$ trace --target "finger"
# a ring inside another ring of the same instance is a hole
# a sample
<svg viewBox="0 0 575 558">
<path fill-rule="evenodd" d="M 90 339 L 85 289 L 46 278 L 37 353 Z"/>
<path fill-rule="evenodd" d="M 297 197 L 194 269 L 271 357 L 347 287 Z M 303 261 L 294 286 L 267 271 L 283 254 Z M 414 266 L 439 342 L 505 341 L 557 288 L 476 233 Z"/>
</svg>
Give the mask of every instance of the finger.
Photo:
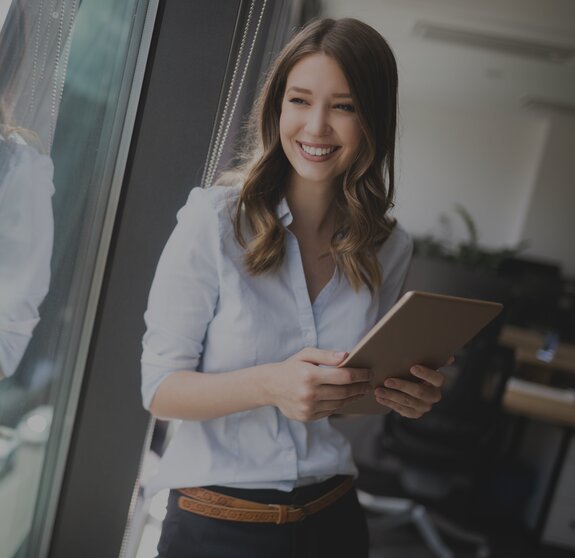
<svg viewBox="0 0 575 558">
<path fill-rule="evenodd" d="M 455 356 L 453 355 L 451 355 L 448 360 L 444 366 L 450 366 L 455 363 Z"/>
<path fill-rule="evenodd" d="M 335 410 L 330 410 L 332 411 L 327 411 L 319 412 L 313 415 L 310 420 L 313 421 L 319 420 L 323 418 L 329 417 L 335 413 Z"/>
<path fill-rule="evenodd" d="M 412 375 L 423 380 L 436 387 L 440 388 L 444 385 L 445 378 L 444 374 L 436 370 L 421 365 L 417 365 L 411 367 L 410 371 Z"/>
<path fill-rule="evenodd" d="M 315 410 L 310 419 L 311 420 L 317 420 L 324 417 L 329 416 L 337 412 L 341 407 L 337 402 L 333 401 L 326 401 L 318 404 Z M 350 401 L 354 399 L 350 399 Z"/>
<path fill-rule="evenodd" d="M 358 383 L 370 382 L 373 378 L 373 373 L 370 369 L 364 368 L 318 368 L 318 380 L 321 384 L 344 385 Z"/>
<path fill-rule="evenodd" d="M 374 389 L 369 382 L 359 382 L 345 385 L 338 385 L 324 384 L 319 386 L 317 390 L 317 399 L 320 401 L 327 401 L 340 400 L 360 395 L 364 395 Z"/>
<path fill-rule="evenodd" d="M 335 401 L 328 401 L 320 402 L 316 407 L 316 409 L 312 416 L 312 420 L 316 420 L 336 413 L 346 405 L 352 402 L 364 397 L 364 395 L 356 395 L 351 397 L 345 398 L 341 400 Z"/>
<path fill-rule="evenodd" d="M 394 389 L 389 389 L 382 387 L 378 387 L 374 393 L 376 398 L 381 398 L 392 401 L 403 407 L 409 407 L 425 413 L 431 409 L 431 404 L 435 401 L 430 401 L 417 397 L 412 396 L 405 392 Z"/>
<path fill-rule="evenodd" d="M 424 383 L 417 383 L 412 381 L 395 378 L 387 378 L 384 383 L 385 388 L 391 388 L 387 391 L 397 391 L 402 392 L 414 399 L 430 403 L 437 403 L 441 398 L 441 390 L 433 385 Z"/>
<path fill-rule="evenodd" d="M 314 364 L 321 364 L 331 366 L 336 366 L 348 356 L 348 353 L 339 351 L 326 350 L 313 347 L 306 347 L 297 353 L 292 357 L 302 361 Z"/>
<path fill-rule="evenodd" d="M 377 402 L 382 405 L 390 408 L 406 418 L 419 418 L 426 412 L 412 408 L 414 407 L 405 406 L 392 400 L 386 398 L 376 397 Z"/>
</svg>

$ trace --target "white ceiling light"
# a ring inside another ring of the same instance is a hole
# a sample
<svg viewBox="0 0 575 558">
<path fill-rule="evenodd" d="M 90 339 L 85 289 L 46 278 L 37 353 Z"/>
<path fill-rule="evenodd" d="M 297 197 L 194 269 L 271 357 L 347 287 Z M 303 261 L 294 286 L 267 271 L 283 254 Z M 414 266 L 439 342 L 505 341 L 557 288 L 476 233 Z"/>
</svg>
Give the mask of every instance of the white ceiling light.
<svg viewBox="0 0 575 558">
<path fill-rule="evenodd" d="M 554 44 L 490 32 L 479 31 L 456 26 L 419 21 L 415 25 L 413 30 L 414 34 L 425 39 L 475 48 L 484 49 L 529 58 L 558 63 L 566 62 L 575 56 L 575 46 Z"/>
<path fill-rule="evenodd" d="M 551 99 L 547 99 L 542 97 L 527 95 L 522 98 L 522 106 L 527 109 L 536 111 L 575 115 L 575 104 L 556 101 Z"/>
</svg>

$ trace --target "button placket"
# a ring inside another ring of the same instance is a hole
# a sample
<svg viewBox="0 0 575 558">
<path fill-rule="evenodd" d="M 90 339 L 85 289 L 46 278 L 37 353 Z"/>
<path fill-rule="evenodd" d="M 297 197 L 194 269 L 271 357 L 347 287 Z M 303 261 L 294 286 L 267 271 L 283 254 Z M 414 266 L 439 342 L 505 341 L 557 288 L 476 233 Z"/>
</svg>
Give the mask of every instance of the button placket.
<svg viewBox="0 0 575 558">
<path fill-rule="evenodd" d="M 314 314 L 307 287 L 300 250 L 296 237 L 287 229 L 287 253 L 290 276 L 298 310 L 298 316 L 302 333 L 302 336 L 306 346 L 317 347 L 317 334 Z"/>
</svg>

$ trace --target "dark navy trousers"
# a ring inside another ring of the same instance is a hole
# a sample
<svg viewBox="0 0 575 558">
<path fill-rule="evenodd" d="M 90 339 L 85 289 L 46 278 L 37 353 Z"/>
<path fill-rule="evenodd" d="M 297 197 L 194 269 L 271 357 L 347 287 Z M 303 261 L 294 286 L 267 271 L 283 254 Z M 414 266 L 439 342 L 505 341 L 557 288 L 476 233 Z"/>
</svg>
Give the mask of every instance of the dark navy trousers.
<svg viewBox="0 0 575 558">
<path fill-rule="evenodd" d="M 353 489 L 329 507 L 307 518 L 301 522 L 281 525 L 239 522 L 208 518 L 178 508 L 177 501 L 180 494 L 176 491 L 171 491 L 158 549 L 158 558 L 367 558 L 369 545 L 366 518 Z M 339 484 L 343 477 L 335 477 L 320 484 L 296 488 L 290 493 L 274 490 L 250 490 L 211 486 L 206 488 L 231 496 L 269 504 L 285 504 L 300 505 L 315 499 L 329 491 Z"/>
</svg>

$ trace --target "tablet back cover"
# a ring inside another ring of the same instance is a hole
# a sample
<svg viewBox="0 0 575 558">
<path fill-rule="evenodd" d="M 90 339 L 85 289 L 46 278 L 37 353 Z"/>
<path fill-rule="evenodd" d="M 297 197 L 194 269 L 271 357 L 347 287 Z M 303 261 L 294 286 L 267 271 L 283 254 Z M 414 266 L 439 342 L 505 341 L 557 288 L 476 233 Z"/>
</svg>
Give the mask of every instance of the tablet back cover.
<svg viewBox="0 0 575 558">
<path fill-rule="evenodd" d="M 371 368 L 375 374 L 373 385 L 382 385 L 384 380 L 389 377 L 413 377 L 408 371 L 413 364 L 421 364 L 436 369 L 444 365 L 450 356 L 463 346 L 494 318 L 502 310 L 502 304 L 415 291 L 410 291 L 403 296 L 390 310 L 364 337 L 356 346 L 340 367 Z M 371 392 L 365 396 L 343 407 L 340 414 L 385 414 L 389 409 L 377 403 Z"/>
</svg>

